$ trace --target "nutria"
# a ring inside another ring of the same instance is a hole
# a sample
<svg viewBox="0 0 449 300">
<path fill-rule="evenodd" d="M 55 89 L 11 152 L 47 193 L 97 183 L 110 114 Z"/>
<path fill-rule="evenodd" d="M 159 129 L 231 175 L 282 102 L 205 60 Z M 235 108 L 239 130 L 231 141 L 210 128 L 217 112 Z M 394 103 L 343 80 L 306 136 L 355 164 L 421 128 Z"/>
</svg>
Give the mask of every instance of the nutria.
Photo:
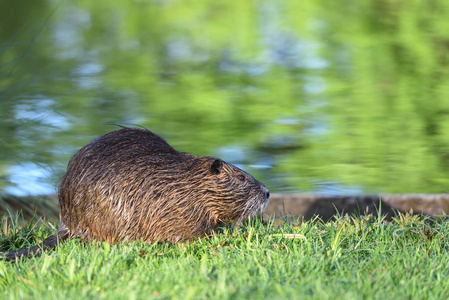
<svg viewBox="0 0 449 300">
<path fill-rule="evenodd" d="M 66 172 L 61 181 L 58 193 L 61 223 L 56 233 L 37 246 L 3 253 L 5 259 L 12 259 L 23 255 L 38 254 L 43 250 L 55 247 L 58 242 L 71 238 L 78 238 L 88 241 L 96 240 L 117 243 L 128 240 L 143 240 L 149 242 L 170 242 L 187 241 L 210 234 L 218 225 L 249 218 L 266 208 L 270 192 L 264 185 L 242 170 L 217 158 L 208 156 L 198 157 L 189 153 L 179 152 L 172 147 L 163 139 L 147 129 L 124 128 L 97 138 L 79 150 L 70 161 Z"/>
</svg>

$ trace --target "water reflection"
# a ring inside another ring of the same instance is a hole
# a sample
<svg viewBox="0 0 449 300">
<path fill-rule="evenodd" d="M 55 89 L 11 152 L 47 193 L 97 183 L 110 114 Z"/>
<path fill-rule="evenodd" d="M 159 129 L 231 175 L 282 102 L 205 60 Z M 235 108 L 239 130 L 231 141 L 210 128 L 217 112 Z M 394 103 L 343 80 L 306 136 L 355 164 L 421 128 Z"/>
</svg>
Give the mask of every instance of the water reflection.
<svg viewBox="0 0 449 300">
<path fill-rule="evenodd" d="M 116 128 L 114 124 L 144 126 L 162 135 L 177 149 L 200 155 L 216 155 L 245 169 L 266 184 L 274 192 L 366 193 L 374 192 L 397 193 L 413 192 L 446 193 L 449 180 L 446 171 L 449 164 L 449 83 L 448 69 L 449 35 L 445 29 L 448 17 L 443 9 L 438 15 L 427 3 L 423 7 L 412 4 L 399 8 L 391 1 L 366 0 L 356 4 L 349 11 L 340 2 L 285 1 L 281 3 L 218 3 L 210 0 L 197 1 L 195 6 L 180 2 L 140 1 L 113 3 L 101 0 L 57 3 L 41 0 L 31 2 L 19 0 L 0 8 L 0 129 L 0 192 L 20 194 L 53 193 L 71 155 L 92 139 Z M 442 0 L 431 5 L 442 5 Z"/>
<path fill-rule="evenodd" d="M 17 165 L 11 166 L 8 170 L 10 174 L 10 185 L 5 188 L 4 191 L 9 194 L 20 196 L 34 195 L 47 194 L 55 193 L 55 186 L 54 186 L 48 182 L 50 177 L 51 171 L 45 167 L 41 167 L 35 164 L 31 163 L 26 163 L 23 165 Z"/>
</svg>

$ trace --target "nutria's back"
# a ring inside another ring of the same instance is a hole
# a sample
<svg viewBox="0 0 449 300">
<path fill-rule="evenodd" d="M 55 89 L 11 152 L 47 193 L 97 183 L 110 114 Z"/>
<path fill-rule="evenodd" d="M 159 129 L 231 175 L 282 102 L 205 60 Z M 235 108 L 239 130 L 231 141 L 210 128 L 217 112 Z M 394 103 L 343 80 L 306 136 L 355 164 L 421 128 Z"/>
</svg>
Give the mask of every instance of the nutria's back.
<svg viewBox="0 0 449 300">
<path fill-rule="evenodd" d="M 90 240 L 105 240 L 113 242 L 142 239 L 148 241 L 161 240 L 175 242 L 181 239 L 187 240 L 207 234 L 219 224 L 246 218 L 266 208 L 269 194 L 266 187 L 247 173 L 214 157 L 197 157 L 191 154 L 178 152 L 160 137 L 146 129 L 123 128 L 117 131 L 109 133 L 93 141 L 81 149 L 71 160 L 59 188 L 59 198 L 61 210 L 61 220 L 72 236 Z"/>
</svg>

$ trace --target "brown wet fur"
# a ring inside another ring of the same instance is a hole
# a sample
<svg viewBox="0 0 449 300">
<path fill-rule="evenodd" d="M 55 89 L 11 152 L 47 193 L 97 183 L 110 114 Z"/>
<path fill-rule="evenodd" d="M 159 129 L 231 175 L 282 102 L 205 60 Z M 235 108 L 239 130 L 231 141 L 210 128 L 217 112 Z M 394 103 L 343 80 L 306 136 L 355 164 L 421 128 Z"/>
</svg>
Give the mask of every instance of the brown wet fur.
<svg viewBox="0 0 449 300">
<path fill-rule="evenodd" d="M 57 233 L 39 245 L 31 248 L 7 252 L 6 258 L 32 254 L 56 246 L 58 241 L 76 237 L 88 241 L 97 240 L 118 243 L 124 241 L 141 239 L 148 242 L 164 241 L 169 242 L 187 241 L 210 234 L 217 225 L 248 218 L 264 210 L 267 206 L 269 195 L 268 189 L 264 185 L 242 170 L 217 158 L 207 156 L 198 157 L 188 153 L 178 152 L 159 136 L 145 129 L 122 128 L 94 140 L 78 151 L 71 160 L 59 186 L 59 195 L 61 224 Z"/>
</svg>

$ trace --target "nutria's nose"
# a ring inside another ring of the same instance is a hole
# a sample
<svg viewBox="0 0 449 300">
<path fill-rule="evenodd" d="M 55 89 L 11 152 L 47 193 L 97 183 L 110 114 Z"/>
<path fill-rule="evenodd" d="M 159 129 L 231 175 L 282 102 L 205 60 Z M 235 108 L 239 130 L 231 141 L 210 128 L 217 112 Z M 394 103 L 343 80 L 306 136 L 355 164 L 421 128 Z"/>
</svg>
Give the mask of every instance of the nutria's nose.
<svg viewBox="0 0 449 300">
<path fill-rule="evenodd" d="M 270 194 L 268 189 L 264 184 L 259 181 L 254 179 L 256 184 L 259 186 L 263 194 L 264 195 L 265 195 L 267 201 L 268 201 Z"/>
<path fill-rule="evenodd" d="M 270 194 L 268 188 L 266 187 L 262 184 L 261 183 L 261 187 L 262 191 L 266 197 L 267 201 L 269 198 Z"/>
</svg>

